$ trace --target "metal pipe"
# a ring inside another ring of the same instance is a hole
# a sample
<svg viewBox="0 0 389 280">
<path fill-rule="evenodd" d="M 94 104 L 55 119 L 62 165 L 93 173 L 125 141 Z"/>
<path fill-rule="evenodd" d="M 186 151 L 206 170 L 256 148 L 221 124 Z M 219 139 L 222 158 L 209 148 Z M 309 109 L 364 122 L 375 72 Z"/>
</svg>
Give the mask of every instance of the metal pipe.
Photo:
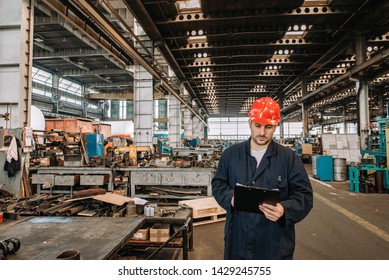
<svg viewBox="0 0 389 280">
<path fill-rule="evenodd" d="M 69 203 L 62 203 L 51 207 L 40 211 L 39 214 L 41 216 L 43 216 L 57 210 L 58 209 L 68 206 L 71 202 L 67 202 Z"/>
<path fill-rule="evenodd" d="M 85 206 L 81 205 L 79 206 L 77 206 L 70 209 L 66 211 L 66 215 L 69 216 L 75 215 L 76 214 L 84 210 L 85 208 Z"/>
</svg>

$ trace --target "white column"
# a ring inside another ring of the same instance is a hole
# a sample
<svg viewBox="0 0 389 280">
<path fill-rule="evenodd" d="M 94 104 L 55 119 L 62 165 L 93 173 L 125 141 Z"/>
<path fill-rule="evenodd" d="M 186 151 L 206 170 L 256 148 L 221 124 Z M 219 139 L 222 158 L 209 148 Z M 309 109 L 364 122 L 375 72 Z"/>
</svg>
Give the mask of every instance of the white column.
<svg viewBox="0 0 389 280">
<path fill-rule="evenodd" d="M 137 146 L 148 146 L 153 147 L 153 123 L 154 119 L 153 108 L 154 110 L 153 101 L 153 76 L 148 72 L 138 63 L 134 61 L 134 106 L 133 110 L 134 114 L 133 121 L 134 119 L 134 144 Z M 140 38 L 145 40 L 145 44 L 151 47 L 152 43 L 147 37 L 145 32 L 134 18 L 134 33 Z M 135 43 L 135 47 L 140 51 L 140 47 Z"/>
<path fill-rule="evenodd" d="M 304 104 L 302 104 L 302 114 L 303 132 L 303 138 L 308 137 L 309 132 L 308 123 L 308 106 L 307 106 Z M 307 94 L 307 80 L 308 79 L 304 78 L 302 80 L 302 96 L 308 95 Z"/>
<path fill-rule="evenodd" d="M 171 95 L 170 94 L 168 98 L 169 106 L 169 134 L 170 146 L 173 147 L 180 147 L 181 145 L 180 128 L 181 130 L 181 105 L 179 101 L 175 96 Z"/>
<path fill-rule="evenodd" d="M 0 3 L 0 114 L 9 113 L 11 118 L 7 122 L 4 118 L 0 118 L 0 126 L 7 128 L 18 128 L 29 126 L 30 122 L 31 94 L 32 78 L 32 55 L 34 8 L 31 0 L 1 0 Z"/>
<path fill-rule="evenodd" d="M 346 117 L 347 115 L 347 107 L 345 104 L 343 107 L 343 133 L 347 134 L 348 132 Z"/>
<path fill-rule="evenodd" d="M 360 142 L 360 149 L 363 150 L 367 148 L 367 144 L 365 140 L 368 136 L 369 132 L 369 109 L 368 90 L 369 92 L 368 82 L 364 80 L 358 80 L 356 83 L 357 93 L 359 93 L 358 97 L 359 111 L 359 120 Z M 366 61 L 366 38 L 361 34 L 356 35 L 356 66 Z"/>
<path fill-rule="evenodd" d="M 200 120 L 195 116 L 193 116 L 192 123 L 192 137 L 195 138 L 203 138 L 201 137 Z M 193 99 L 192 102 L 192 108 L 196 111 L 198 111 L 198 107 L 196 102 Z"/>
<path fill-rule="evenodd" d="M 193 124 L 192 113 L 189 109 L 185 108 L 184 109 L 184 137 L 188 139 L 192 139 L 193 137 Z"/>
<path fill-rule="evenodd" d="M 152 147 L 153 129 L 153 82 L 151 74 L 147 72 L 144 68 L 137 63 L 135 63 L 134 82 L 134 144 L 137 146 L 148 146 Z"/>
</svg>

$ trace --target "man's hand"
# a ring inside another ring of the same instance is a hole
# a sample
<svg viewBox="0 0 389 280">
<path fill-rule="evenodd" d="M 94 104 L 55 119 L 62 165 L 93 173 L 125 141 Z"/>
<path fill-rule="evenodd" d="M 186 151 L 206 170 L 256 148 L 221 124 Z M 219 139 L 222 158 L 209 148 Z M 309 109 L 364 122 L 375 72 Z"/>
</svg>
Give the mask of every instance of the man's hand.
<svg viewBox="0 0 389 280">
<path fill-rule="evenodd" d="M 284 215 L 284 210 L 283 206 L 279 203 L 276 204 L 276 206 L 274 206 L 270 204 L 262 203 L 264 204 L 259 205 L 259 209 L 263 212 L 267 219 L 268 219 L 275 222 Z"/>
<path fill-rule="evenodd" d="M 232 207 L 234 207 L 234 196 L 232 196 L 231 203 Z"/>
</svg>

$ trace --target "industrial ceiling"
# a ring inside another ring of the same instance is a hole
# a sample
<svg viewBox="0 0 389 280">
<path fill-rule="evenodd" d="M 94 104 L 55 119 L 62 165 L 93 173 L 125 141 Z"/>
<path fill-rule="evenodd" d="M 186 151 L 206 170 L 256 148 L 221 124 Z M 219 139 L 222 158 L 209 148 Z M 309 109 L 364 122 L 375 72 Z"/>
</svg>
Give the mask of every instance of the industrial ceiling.
<svg viewBox="0 0 389 280">
<path fill-rule="evenodd" d="M 247 116 L 247 110 L 252 101 L 261 96 L 271 96 L 282 104 L 284 117 L 300 112 L 302 103 L 310 108 L 310 115 L 338 113 L 345 109 L 348 115 L 356 116 L 357 98 L 356 79 L 368 80 L 371 112 L 374 117 L 379 95 L 388 101 L 389 21 L 389 0 L 291 0 L 287 1 L 277 0 L 198 0 L 183 1 L 173 0 L 72 0 L 42 0 L 35 3 L 34 65 L 83 84 L 92 92 L 103 92 L 113 94 L 133 91 L 133 63 L 138 63 L 152 70 L 154 79 L 161 80 L 167 91 L 180 94 L 179 84 L 183 84 L 192 99 L 200 109 L 199 116 L 218 117 Z M 364 43 L 366 59 L 357 62 L 356 52 L 358 39 Z M 134 17 L 147 34 L 136 36 Z M 174 78 L 167 72 L 167 64 L 174 71 Z"/>
</svg>

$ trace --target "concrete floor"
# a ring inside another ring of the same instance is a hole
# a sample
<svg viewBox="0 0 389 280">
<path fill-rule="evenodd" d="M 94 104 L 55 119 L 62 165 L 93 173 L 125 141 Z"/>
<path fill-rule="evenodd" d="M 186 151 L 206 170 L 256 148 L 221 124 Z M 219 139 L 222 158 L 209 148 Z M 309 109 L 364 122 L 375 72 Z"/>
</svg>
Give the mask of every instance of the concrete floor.
<svg viewBox="0 0 389 280">
<path fill-rule="evenodd" d="M 389 260 L 389 194 L 367 193 L 354 193 L 349 191 L 349 182 L 323 182 L 333 187 L 326 186 L 318 182 L 311 180 L 314 192 L 314 207 L 308 217 L 296 226 L 296 248 L 294 258 L 300 260 Z M 223 259 L 223 233 L 224 221 L 211 224 L 194 227 L 194 244 L 195 250 L 190 252 L 189 258 L 200 260 L 218 260 Z M 311 165 L 306 164 L 307 171 L 311 175 Z"/>
<path fill-rule="evenodd" d="M 296 247 L 294 259 L 301 260 L 389 260 L 389 194 L 367 193 L 354 193 L 349 191 L 349 181 L 341 182 L 322 182 L 315 180 L 311 180 L 314 192 L 314 207 L 308 217 L 296 226 Z M 194 226 L 194 250 L 189 252 L 189 260 L 223 260 L 224 220 L 210 224 Z M 156 259 L 182 259 L 182 251 L 175 249 L 164 249 L 153 258 Z M 306 164 L 307 173 L 311 176 L 311 164 Z"/>
</svg>

